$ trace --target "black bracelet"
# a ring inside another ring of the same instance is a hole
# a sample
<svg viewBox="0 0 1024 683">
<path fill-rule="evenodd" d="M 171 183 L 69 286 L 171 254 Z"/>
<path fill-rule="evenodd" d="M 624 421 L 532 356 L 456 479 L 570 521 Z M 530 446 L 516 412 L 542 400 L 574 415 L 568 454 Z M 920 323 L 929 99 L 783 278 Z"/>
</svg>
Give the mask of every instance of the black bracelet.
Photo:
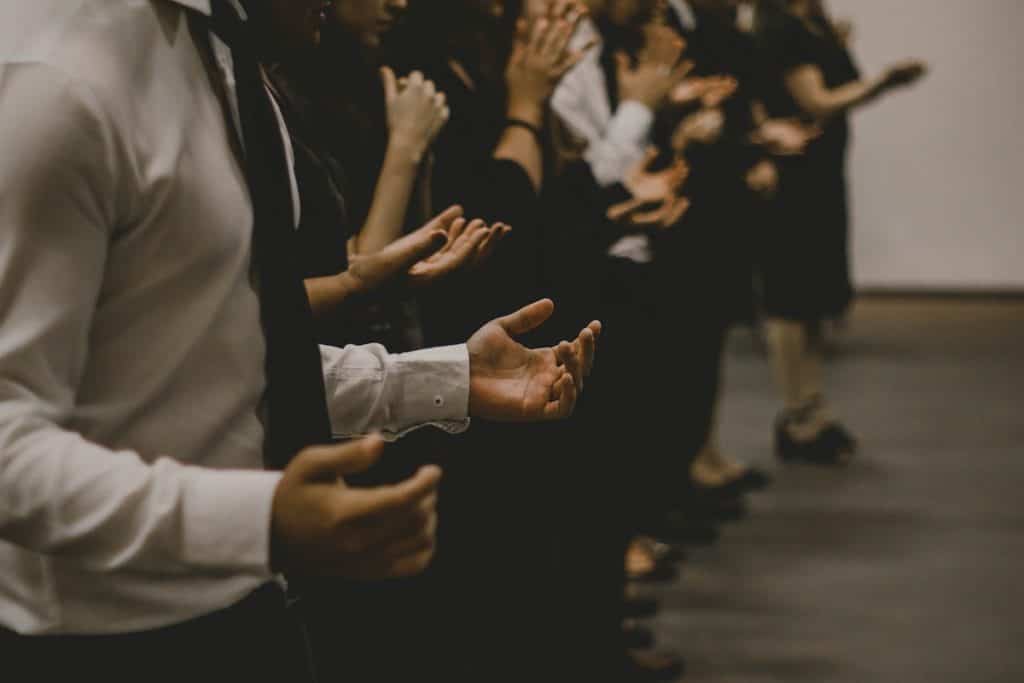
<svg viewBox="0 0 1024 683">
<path fill-rule="evenodd" d="M 508 118 L 505 122 L 505 127 L 520 127 L 529 131 L 535 138 L 539 145 L 543 145 L 543 137 L 541 129 L 537 126 L 527 121 L 516 118 Z"/>
</svg>

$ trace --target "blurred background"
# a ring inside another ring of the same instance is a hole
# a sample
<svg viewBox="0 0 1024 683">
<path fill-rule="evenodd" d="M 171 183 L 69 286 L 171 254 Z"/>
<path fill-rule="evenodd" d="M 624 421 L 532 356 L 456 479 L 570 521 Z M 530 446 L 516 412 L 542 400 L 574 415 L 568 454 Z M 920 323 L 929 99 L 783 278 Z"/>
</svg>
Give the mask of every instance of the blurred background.
<svg viewBox="0 0 1024 683">
<path fill-rule="evenodd" d="M 878 107 L 868 107 L 854 116 L 851 177 L 855 279 L 862 289 L 1024 291 L 1024 272 L 1019 259 L 1024 250 L 1024 197 L 1022 191 L 1024 152 L 1024 85 L 1020 29 L 1024 24 L 1024 3 L 1020 0 L 830 0 L 834 15 L 854 23 L 853 49 L 865 73 L 876 73 L 889 62 L 911 55 L 928 61 L 931 71 L 911 96 L 891 98 Z"/>
</svg>

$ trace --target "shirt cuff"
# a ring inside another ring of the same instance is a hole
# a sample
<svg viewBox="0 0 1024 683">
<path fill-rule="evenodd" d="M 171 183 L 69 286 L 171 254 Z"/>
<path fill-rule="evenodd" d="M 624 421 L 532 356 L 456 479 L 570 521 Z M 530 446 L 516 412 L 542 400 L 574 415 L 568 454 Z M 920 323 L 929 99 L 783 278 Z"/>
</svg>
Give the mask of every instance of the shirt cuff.
<svg viewBox="0 0 1024 683">
<path fill-rule="evenodd" d="M 609 125 L 606 137 L 627 148 L 635 147 L 643 150 L 647 143 L 651 128 L 654 122 L 654 114 L 651 109 L 644 104 L 634 100 L 627 100 L 620 103 Z"/>
<path fill-rule="evenodd" d="M 401 379 L 396 397 L 395 424 L 409 426 L 403 429 L 386 432 L 384 438 L 397 439 L 420 427 L 433 426 L 450 433 L 461 433 L 469 427 L 470 366 L 468 349 L 465 344 L 425 349 L 412 352 L 392 355 L 392 373 Z"/>
<path fill-rule="evenodd" d="M 188 469 L 184 486 L 183 525 L 184 551 L 186 562 L 193 566 L 218 570 L 239 571 L 256 576 L 269 578 L 273 575 L 270 568 L 270 541 L 273 498 L 282 473 L 256 470 L 216 470 L 193 467 Z"/>
</svg>

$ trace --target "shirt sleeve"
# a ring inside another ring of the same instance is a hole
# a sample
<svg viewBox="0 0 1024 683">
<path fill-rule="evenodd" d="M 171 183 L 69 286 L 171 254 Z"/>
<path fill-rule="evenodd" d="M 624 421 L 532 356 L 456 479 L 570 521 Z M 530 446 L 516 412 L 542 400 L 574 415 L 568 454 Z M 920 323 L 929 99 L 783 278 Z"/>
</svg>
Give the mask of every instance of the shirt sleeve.
<svg viewBox="0 0 1024 683">
<path fill-rule="evenodd" d="M 96 572 L 125 570 L 182 573 L 213 571 L 269 576 L 270 513 L 278 475 L 259 471 L 217 471 L 185 465 L 169 456 L 110 450 L 67 428 L 75 412 L 77 385 L 87 365 L 92 322 L 102 286 L 111 235 L 121 213 L 117 197 L 124 182 L 118 171 L 129 167 L 117 130 L 91 92 L 50 66 L 0 64 L 0 278 L 0 539 L 28 550 L 54 556 Z"/>
<path fill-rule="evenodd" d="M 434 426 L 452 433 L 464 432 L 468 427 L 469 387 L 470 375 L 468 349 L 463 345 L 427 349 L 403 354 L 389 354 L 382 345 L 373 344 L 343 348 L 320 346 L 329 412 L 335 437 L 356 437 L 379 431 L 386 439 L 395 440 L 420 427 Z"/>
<path fill-rule="evenodd" d="M 630 168 L 642 159 L 649 144 L 655 114 L 645 105 L 637 101 L 627 100 L 620 103 L 609 121 L 601 121 L 600 106 L 596 98 L 607 98 L 607 91 L 599 65 L 594 57 L 588 57 L 569 73 L 559 86 L 552 100 L 552 106 L 555 112 L 572 133 L 581 138 L 586 144 L 584 156 L 597 182 L 604 187 L 621 182 Z"/>
</svg>

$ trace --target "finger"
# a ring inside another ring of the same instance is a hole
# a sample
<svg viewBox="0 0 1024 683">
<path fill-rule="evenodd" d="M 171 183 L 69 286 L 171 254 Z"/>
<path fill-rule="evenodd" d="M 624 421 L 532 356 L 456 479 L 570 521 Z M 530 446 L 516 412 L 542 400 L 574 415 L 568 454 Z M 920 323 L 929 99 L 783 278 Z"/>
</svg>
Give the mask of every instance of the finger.
<svg viewBox="0 0 1024 683">
<path fill-rule="evenodd" d="M 578 390 L 582 391 L 583 385 L 583 368 L 580 356 L 578 354 L 578 350 L 575 345 L 563 341 L 556 347 L 555 352 L 556 357 L 559 363 L 564 366 L 571 376 Z"/>
<path fill-rule="evenodd" d="M 405 507 L 390 511 L 386 514 L 363 517 L 352 522 L 346 527 L 358 538 L 364 549 L 385 548 L 421 534 L 431 523 L 431 519 L 436 513 L 438 493 L 434 492 Z M 416 549 L 408 549 L 404 554 L 414 551 Z"/>
<path fill-rule="evenodd" d="M 436 88 L 432 80 L 424 80 L 423 84 L 422 89 L 423 94 L 426 99 L 433 99 L 437 92 Z"/>
<path fill-rule="evenodd" d="M 425 78 L 422 72 L 418 71 L 414 71 L 407 77 L 407 87 L 412 88 L 420 88 L 424 85 Z"/>
<path fill-rule="evenodd" d="M 430 565 L 434 556 L 434 549 L 432 548 L 417 555 L 404 557 L 393 561 L 386 572 L 386 576 L 393 578 L 406 578 L 418 575 L 425 571 Z"/>
<path fill-rule="evenodd" d="M 443 251 L 447 251 L 453 248 L 465 229 L 467 222 L 465 218 L 460 217 L 453 222 L 451 227 L 448 232 L 448 242 Z"/>
<path fill-rule="evenodd" d="M 506 233 L 503 227 L 495 226 L 489 232 L 484 240 L 475 248 L 475 262 L 482 263 L 489 259 L 497 247 L 500 241 Z"/>
<path fill-rule="evenodd" d="M 593 331 L 588 326 L 580 334 L 578 338 L 579 348 L 579 355 L 583 378 L 588 377 L 592 372 L 596 351 L 596 337 Z"/>
<path fill-rule="evenodd" d="M 441 477 L 441 469 L 433 464 L 420 468 L 415 475 L 397 484 L 366 488 L 351 488 L 345 491 L 344 504 L 351 518 L 381 517 L 414 505 L 437 492 Z"/>
<path fill-rule="evenodd" d="M 542 54 L 543 48 L 550 23 L 546 18 L 540 18 L 535 21 L 530 35 L 529 48 L 532 53 L 537 55 Z"/>
<path fill-rule="evenodd" d="M 380 69 L 384 88 L 386 101 L 390 103 L 398 96 L 398 87 L 394 72 L 390 67 L 385 66 Z"/>
<path fill-rule="evenodd" d="M 314 447 L 302 451 L 290 466 L 296 470 L 299 477 L 306 481 L 335 481 L 344 476 L 364 472 L 378 461 L 384 450 L 384 442 L 377 434 L 366 438 L 339 445 Z"/>
<path fill-rule="evenodd" d="M 577 399 L 577 393 L 575 384 L 570 374 L 563 374 L 559 380 L 555 383 L 553 391 L 555 397 L 544 406 L 543 415 L 546 420 L 560 420 L 568 418 L 574 411 Z"/>
<path fill-rule="evenodd" d="M 674 68 L 671 73 L 670 77 L 672 81 L 677 83 L 683 81 L 692 71 L 695 67 L 695 63 L 691 60 L 685 60 Z"/>
<path fill-rule="evenodd" d="M 487 229 L 487 224 L 481 219 L 473 219 L 460 233 L 457 237 L 456 243 L 452 248 L 465 248 L 465 243 L 470 240 L 475 239 L 475 235 Z"/>
<path fill-rule="evenodd" d="M 375 537 L 381 541 L 372 545 L 365 551 L 369 554 L 378 556 L 386 562 L 393 562 L 410 556 L 414 556 L 433 549 L 436 543 L 437 515 L 435 509 L 410 519 L 405 527 L 396 527 L 388 538 L 381 534 Z"/>
<path fill-rule="evenodd" d="M 544 299 L 533 303 L 509 315 L 499 318 L 495 321 L 511 336 L 520 335 L 534 330 L 550 318 L 554 311 L 554 303 L 549 299 Z"/>
<path fill-rule="evenodd" d="M 640 208 L 646 202 L 639 198 L 634 198 L 609 207 L 606 213 L 607 218 L 613 222 L 617 222 L 622 220 Z"/>
<path fill-rule="evenodd" d="M 458 205 L 453 205 L 442 212 L 429 221 L 426 227 L 436 230 L 441 230 L 450 231 L 454 225 L 455 221 L 464 216 L 464 211 L 462 207 Z"/>
<path fill-rule="evenodd" d="M 681 197 L 673 202 L 666 212 L 663 221 L 663 227 L 669 228 L 677 224 L 683 217 L 690 207 L 691 203 L 689 199 L 685 197 Z"/>
</svg>

